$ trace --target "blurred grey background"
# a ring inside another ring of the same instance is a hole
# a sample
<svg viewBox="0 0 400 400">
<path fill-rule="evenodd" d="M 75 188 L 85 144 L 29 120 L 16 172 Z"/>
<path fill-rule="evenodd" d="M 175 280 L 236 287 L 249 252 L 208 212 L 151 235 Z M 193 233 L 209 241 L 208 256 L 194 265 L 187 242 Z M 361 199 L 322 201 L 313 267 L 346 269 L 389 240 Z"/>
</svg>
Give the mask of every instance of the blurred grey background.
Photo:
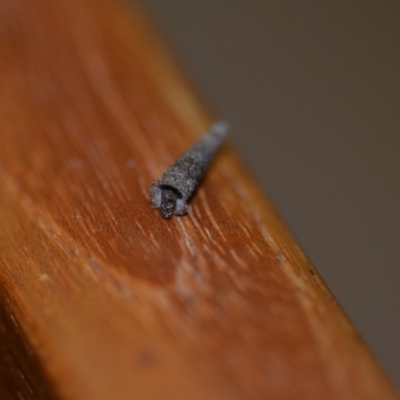
<svg viewBox="0 0 400 400">
<path fill-rule="evenodd" d="M 139 0 L 156 22 L 209 104 L 217 113 L 231 122 L 236 145 L 261 186 L 270 197 L 321 274 L 373 352 L 396 384 L 400 388 L 400 314 L 399 310 L 400 258 L 400 182 L 400 1 L 336 0 L 315 1 L 217 0 L 190 1 L 184 0 Z"/>
</svg>

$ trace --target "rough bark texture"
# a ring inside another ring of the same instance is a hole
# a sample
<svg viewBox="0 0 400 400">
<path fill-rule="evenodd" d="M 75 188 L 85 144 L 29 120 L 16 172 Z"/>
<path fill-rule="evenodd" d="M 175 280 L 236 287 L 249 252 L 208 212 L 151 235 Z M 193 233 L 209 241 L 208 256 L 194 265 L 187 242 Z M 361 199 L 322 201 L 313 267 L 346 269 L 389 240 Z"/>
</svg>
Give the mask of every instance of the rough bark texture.
<svg viewBox="0 0 400 400">
<path fill-rule="evenodd" d="M 197 99 L 137 9 L 129 13 L 118 3 L 106 0 L 4 0 L 0 2 L 0 281 L 1 288 L 0 339 L 0 390 L 1 398 L 95 400 L 126 399 L 393 399 L 397 396 L 339 306 L 228 146 L 224 146 L 192 201 L 188 217 L 165 220 L 150 205 L 148 187 L 214 120 Z"/>
</svg>

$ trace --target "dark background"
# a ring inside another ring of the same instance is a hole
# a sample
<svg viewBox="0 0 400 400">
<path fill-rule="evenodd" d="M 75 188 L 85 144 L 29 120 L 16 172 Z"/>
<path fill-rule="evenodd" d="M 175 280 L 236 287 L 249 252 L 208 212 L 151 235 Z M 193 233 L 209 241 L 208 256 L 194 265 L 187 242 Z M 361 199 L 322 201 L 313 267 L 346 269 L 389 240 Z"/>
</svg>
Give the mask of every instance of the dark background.
<svg viewBox="0 0 400 400">
<path fill-rule="evenodd" d="M 303 247 L 367 343 L 398 386 L 400 386 L 400 314 L 399 310 L 400 258 L 399 234 L 400 228 L 399 196 L 400 192 L 400 1 L 336 0 L 313 1 L 219 0 L 139 0 L 161 29 L 209 104 L 217 113 L 231 122 L 233 140 L 261 186 L 269 195 Z"/>
</svg>

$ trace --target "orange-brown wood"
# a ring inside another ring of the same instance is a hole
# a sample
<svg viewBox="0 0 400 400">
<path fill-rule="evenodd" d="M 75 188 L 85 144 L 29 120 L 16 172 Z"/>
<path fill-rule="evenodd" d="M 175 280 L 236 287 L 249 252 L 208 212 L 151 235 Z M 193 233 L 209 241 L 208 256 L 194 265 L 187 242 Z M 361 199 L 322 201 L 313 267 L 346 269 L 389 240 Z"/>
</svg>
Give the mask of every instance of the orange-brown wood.
<svg viewBox="0 0 400 400">
<path fill-rule="evenodd" d="M 224 146 L 192 201 L 189 216 L 165 220 L 149 205 L 148 186 L 212 123 L 212 116 L 199 101 L 137 8 L 127 13 L 127 8 L 112 0 L 1 0 L 0 5 L 0 317 L 0 390 L 1 398 L 99 400 L 150 399 L 395 399 L 396 393 L 323 282 L 239 162 L 228 143 Z"/>
</svg>

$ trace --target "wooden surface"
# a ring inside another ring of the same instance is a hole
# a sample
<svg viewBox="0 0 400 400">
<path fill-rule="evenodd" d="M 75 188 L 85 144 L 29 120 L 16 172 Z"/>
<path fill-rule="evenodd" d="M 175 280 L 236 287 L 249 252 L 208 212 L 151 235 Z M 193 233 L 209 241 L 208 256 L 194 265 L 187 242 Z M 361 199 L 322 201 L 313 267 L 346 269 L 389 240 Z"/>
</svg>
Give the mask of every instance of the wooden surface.
<svg viewBox="0 0 400 400">
<path fill-rule="evenodd" d="M 395 392 L 331 294 L 238 161 L 229 144 L 224 146 L 192 201 L 189 216 L 164 220 L 149 204 L 148 187 L 214 120 L 201 104 L 139 12 L 110 0 L 1 0 L 0 5 L 0 155 L 0 394 L 3 399 L 105 399 L 395 399 Z"/>
</svg>

